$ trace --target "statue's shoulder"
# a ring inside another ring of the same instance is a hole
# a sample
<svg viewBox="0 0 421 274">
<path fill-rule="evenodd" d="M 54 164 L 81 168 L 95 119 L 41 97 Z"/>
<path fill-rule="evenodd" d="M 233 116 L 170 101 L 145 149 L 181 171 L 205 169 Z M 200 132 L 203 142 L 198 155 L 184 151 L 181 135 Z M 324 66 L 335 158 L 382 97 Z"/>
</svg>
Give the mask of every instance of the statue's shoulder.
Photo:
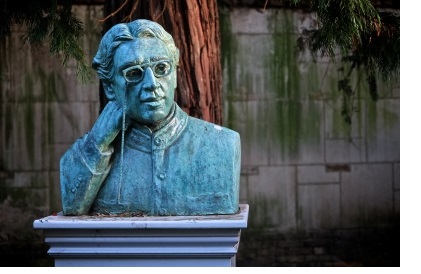
<svg viewBox="0 0 421 274">
<path fill-rule="evenodd" d="M 226 138 L 239 139 L 239 133 L 233 130 L 213 123 L 203 120 L 190 116 L 188 116 L 188 123 L 190 131 L 194 131 L 198 134 L 204 134 L 205 136 L 208 135 L 209 137 L 215 135 Z"/>
</svg>

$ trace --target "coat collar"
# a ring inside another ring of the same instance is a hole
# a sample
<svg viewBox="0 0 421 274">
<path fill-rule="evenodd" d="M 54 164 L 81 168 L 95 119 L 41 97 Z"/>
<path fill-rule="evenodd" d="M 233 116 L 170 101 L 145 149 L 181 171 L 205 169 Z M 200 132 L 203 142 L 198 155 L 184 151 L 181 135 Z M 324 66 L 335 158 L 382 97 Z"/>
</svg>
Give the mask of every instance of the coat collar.
<svg viewBox="0 0 421 274">
<path fill-rule="evenodd" d="M 153 131 L 147 126 L 130 127 L 127 129 L 125 141 L 126 145 L 137 150 L 145 152 L 149 152 L 156 150 L 166 149 L 178 139 L 185 129 L 188 121 L 188 116 L 175 102 L 174 105 L 169 116 L 158 125 L 157 125 Z"/>
</svg>

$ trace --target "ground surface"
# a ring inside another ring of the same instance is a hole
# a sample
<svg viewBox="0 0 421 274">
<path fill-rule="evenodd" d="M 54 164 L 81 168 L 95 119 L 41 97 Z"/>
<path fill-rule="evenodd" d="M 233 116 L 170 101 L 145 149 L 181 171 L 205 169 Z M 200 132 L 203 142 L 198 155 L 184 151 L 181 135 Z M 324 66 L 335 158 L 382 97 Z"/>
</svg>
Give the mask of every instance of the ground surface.
<svg viewBox="0 0 421 274">
<path fill-rule="evenodd" d="M 237 267 L 262 267 L 266 266 L 277 267 L 332 267 L 336 266 L 346 267 L 350 266 L 364 267 L 369 266 L 400 267 L 400 238 L 399 229 L 393 228 L 385 228 L 383 229 L 354 230 L 342 231 L 326 231 L 322 232 L 285 234 L 275 233 L 268 233 L 262 234 L 254 232 L 243 232 L 237 257 Z"/>
<path fill-rule="evenodd" d="M 371 266 L 400 267 L 400 238 L 399 229 L 393 228 L 380 229 L 337 231 L 321 231 L 309 233 L 273 233 L 249 230 L 242 231 L 241 240 L 237 256 L 237 267 L 244 267 L 336 267 Z M 0 266 L 16 266 L 49 267 L 54 265 L 53 260 L 47 255 L 48 247 L 45 243 L 8 243 L 2 242 L 0 246 Z"/>
</svg>

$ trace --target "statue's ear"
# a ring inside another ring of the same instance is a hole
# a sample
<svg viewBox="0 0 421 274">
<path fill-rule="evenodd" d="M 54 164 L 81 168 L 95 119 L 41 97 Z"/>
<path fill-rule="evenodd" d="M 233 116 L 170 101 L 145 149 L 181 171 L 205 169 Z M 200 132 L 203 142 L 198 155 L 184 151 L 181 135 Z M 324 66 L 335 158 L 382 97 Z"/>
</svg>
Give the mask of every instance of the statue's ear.
<svg viewBox="0 0 421 274">
<path fill-rule="evenodd" d="M 115 100 L 115 94 L 111 83 L 107 83 L 103 82 L 103 88 L 106 96 L 110 101 Z"/>
</svg>

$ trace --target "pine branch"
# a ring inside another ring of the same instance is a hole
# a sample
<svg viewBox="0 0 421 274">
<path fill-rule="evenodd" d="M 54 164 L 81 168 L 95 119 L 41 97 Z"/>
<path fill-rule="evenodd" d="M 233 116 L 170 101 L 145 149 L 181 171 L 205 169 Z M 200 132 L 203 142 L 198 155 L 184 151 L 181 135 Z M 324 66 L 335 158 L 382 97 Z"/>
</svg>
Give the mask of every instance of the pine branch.
<svg viewBox="0 0 421 274">
<path fill-rule="evenodd" d="M 350 104 L 350 93 L 352 89 L 349 82 L 351 74 L 360 69 L 365 70 L 371 98 L 375 101 L 378 99 L 377 86 L 377 75 L 381 76 L 386 81 L 399 74 L 400 68 L 400 20 L 398 14 L 377 11 L 369 0 L 315 0 L 309 1 L 291 0 L 290 2 L 296 5 L 305 2 L 310 5 L 310 9 L 315 12 L 317 29 L 306 30 L 298 40 L 300 50 L 308 48 L 313 55 L 319 54 L 330 57 L 334 60 L 337 48 L 341 52 L 343 65 L 349 64 L 351 69 L 338 83 L 338 88 L 343 98 L 342 115 L 346 123 L 350 125 L 353 109 Z"/>
<path fill-rule="evenodd" d="M 0 9 L 0 20 L 1 24 L 0 35 L 0 40 L 10 35 L 10 29 L 13 24 L 26 25 L 27 29 L 26 33 L 23 37 L 23 41 L 37 47 L 42 45 L 45 40 L 49 43 L 49 50 L 51 55 L 61 58 L 63 65 L 67 65 L 71 59 L 76 60 L 76 74 L 79 80 L 86 83 L 91 81 L 93 73 L 86 61 L 82 46 L 82 40 L 84 28 L 82 23 L 71 10 L 72 4 L 70 0 L 62 1 L 64 6 L 58 7 L 56 0 L 51 1 L 31 1 L 27 2 L 23 5 L 20 1 L 4 1 Z"/>
</svg>

